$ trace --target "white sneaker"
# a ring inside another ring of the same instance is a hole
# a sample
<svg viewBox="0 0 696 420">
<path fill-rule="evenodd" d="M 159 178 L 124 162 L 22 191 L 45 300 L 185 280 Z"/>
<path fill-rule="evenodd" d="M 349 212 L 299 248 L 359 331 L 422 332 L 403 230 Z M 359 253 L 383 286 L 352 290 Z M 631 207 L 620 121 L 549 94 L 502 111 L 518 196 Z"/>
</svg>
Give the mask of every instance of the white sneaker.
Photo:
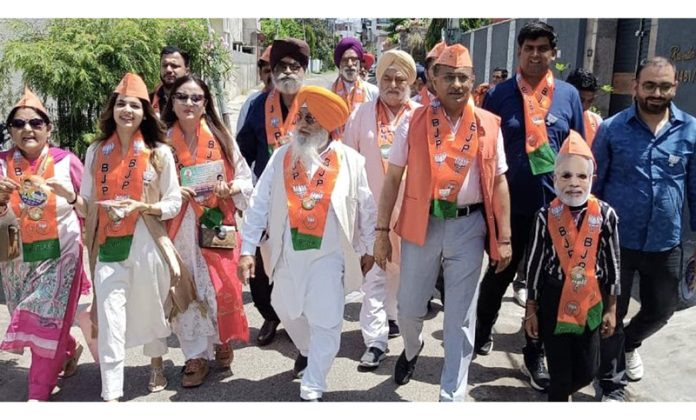
<svg viewBox="0 0 696 420">
<path fill-rule="evenodd" d="M 521 288 L 513 291 L 514 298 L 518 305 L 524 307 L 526 306 L 527 296 L 527 289 L 525 288 Z"/>
<path fill-rule="evenodd" d="M 643 363 L 641 358 L 637 350 L 632 350 L 634 351 L 625 353 L 626 374 L 628 378 L 632 381 L 637 381 L 642 379 L 644 372 Z"/>
</svg>

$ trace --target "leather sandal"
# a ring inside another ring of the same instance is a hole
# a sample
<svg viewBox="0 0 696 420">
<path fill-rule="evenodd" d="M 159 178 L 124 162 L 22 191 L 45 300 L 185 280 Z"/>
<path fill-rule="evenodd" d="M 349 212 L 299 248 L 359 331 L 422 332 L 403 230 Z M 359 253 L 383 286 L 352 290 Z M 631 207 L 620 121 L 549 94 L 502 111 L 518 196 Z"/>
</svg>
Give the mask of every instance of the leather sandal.
<svg viewBox="0 0 696 420">
<path fill-rule="evenodd" d="M 208 360 L 201 358 L 196 359 L 191 359 L 185 362 L 184 373 L 181 384 L 182 387 L 187 388 L 197 387 L 202 384 L 209 371 Z"/>
<path fill-rule="evenodd" d="M 233 361 L 234 357 L 234 352 L 230 344 L 226 343 L 227 344 L 215 345 L 215 359 L 218 367 L 225 369 L 229 369 Z"/>
<path fill-rule="evenodd" d="M 152 393 L 160 392 L 165 389 L 168 384 L 168 382 L 164 374 L 164 367 L 151 367 L 150 377 L 148 385 L 148 390 Z"/>
<path fill-rule="evenodd" d="M 67 359 L 64 363 L 62 372 L 59 375 L 59 377 L 66 378 L 73 376 L 77 372 L 78 364 L 79 360 L 84 348 L 80 343 L 77 343 L 76 347 L 73 353 L 73 356 Z"/>
</svg>

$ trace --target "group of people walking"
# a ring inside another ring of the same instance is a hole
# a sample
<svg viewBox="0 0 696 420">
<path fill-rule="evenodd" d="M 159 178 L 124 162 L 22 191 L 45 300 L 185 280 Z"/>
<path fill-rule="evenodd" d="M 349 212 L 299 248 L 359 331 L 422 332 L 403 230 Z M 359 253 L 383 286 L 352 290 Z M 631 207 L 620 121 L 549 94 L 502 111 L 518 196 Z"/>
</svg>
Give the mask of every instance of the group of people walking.
<svg viewBox="0 0 696 420">
<path fill-rule="evenodd" d="M 326 379 L 340 347 L 345 295 L 360 288 L 363 294 L 360 323 L 365 349 L 358 363 L 362 370 L 377 369 L 388 353 L 389 338 L 403 336 L 404 350 L 395 362 L 394 381 L 401 386 L 418 377 L 417 360 L 426 343 L 421 331 L 436 285 L 444 297 L 443 357 L 439 401 L 465 401 L 471 359 L 493 352 L 493 329 L 506 288 L 516 279 L 526 291 L 524 370 L 533 388 L 547 392 L 550 401 L 568 401 L 576 391 L 596 380 L 603 400 L 624 401 L 627 379 L 640 380 L 644 369 L 636 348 L 665 324 L 675 310 L 682 252 L 679 234 L 684 197 L 696 206 L 695 119 L 671 103 L 677 88 L 674 65 L 662 56 L 648 59 L 636 70 L 634 105 L 605 121 L 588 114 L 596 87 L 581 70 L 572 84 L 556 79 L 549 67 L 556 55 L 557 36 L 550 25 L 535 20 L 524 25 L 517 36 L 519 68 L 511 79 L 501 67 L 492 83 L 475 90 L 474 64 L 466 46 L 437 43 L 420 67 L 406 51 L 386 50 L 376 62 L 376 86 L 363 79 L 365 63 L 373 60 L 356 38 L 343 38 L 335 48 L 334 61 L 340 73 L 330 89 L 303 84 L 311 52 L 304 40 L 276 39 L 257 62 L 264 89 L 245 103 L 234 137 L 222 123 L 206 83 L 188 71 L 188 56 L 173 46 L 161 52 L 161 83 L 151 95 L 138 75 L 127 73 L 107 102 L 99 121 L 100 135 L 87 151 L 84 166 L 76 156 L 49 144 L 52 125 L 45 107 L 29 89 L 6 118 L 13 144 L 0 158 L 0 272 L 12 319 L 0 349 L 21 353 L 26 346 L 32 351 L 28 400 L 47 400 L 59 376 L 74 375 L 82 348 L 70 334 L 79 296 L 93 290 L 92 315 L 102 379 L 102 399 L 116 402 L 123 394 L 124 349 L 140 345 L 151 360 L 149 391 L 158 392 L 168 386 L 162 365 L 170 333 L 175 332 L 186 360 L 180 385 L 193 388 L 203 383 L 212 364 L 227 370 L 233 361 L 233 342 L 249 341 L 249 329 L 241 300 L 245 282 L 264 321 L 256 339 L 259 346 L 271 344 L 281 323 L 299 352 L 293 367 L 303 401 L 321 401 L 329 387 Z M 640 277 L 641 309 L 623 329 L 634 273 Z M 204 188 L 189 182 L 192 172 L 210 171 L 218 167 L 218 177 Z M 82 245 L 88 248 L 90 275 L 82 271 Z"/>
</svg>

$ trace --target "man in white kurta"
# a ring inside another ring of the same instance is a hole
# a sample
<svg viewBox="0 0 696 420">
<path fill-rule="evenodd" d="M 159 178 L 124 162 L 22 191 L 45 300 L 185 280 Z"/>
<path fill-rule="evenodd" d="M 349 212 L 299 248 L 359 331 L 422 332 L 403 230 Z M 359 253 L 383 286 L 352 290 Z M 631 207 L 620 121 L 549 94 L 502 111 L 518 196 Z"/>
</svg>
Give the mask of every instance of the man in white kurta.
<svg viewBox="0 0 696 420">
<path fill-rule="evenodd" d="M 352 114 L 346 127 L 343 139 L 344 144 L 354 148 L 365 157 L 368 183 L 377 203 L 379 202 L 390 150 L 396 128 L 401 122 L 407 120 L 414 108 L 421 106 L 410 99 L 410 85 L 414 82 L 416 74 L 416 66 L 412 57 L 404 51 L 390 50 L 382 55 L 377 65 L 376 76 L 380 91 L 379 97 L 362 105 Z M 388 350 L 388 338 L 398 336 L 396 296 L 399 282 L 399 256 L 395 254 L 387 266 L 386 272 L 376 265 L 367 273 L 362 289 L 364 294 L 360 317 L 360 324 L 366 349 L 361 358 L 359 368 L 364 369 L 376 369 L 385 357 Z M 399 237 L 391 232 L 392 249 L 400 249 Z M 392 226 L 398 218 L 399 212 L 397 207 L 392 214 Z"/>
<path fill-rule="evenodd" d="M 348 109 L 341 98 L 324 88 L 312 86 L 302 88 L 298 94 L 300 109 L 294 142 L 282 147 L 275 152 L 256 186 L 244 218 L 242 247 L 239 268 L 240 278 L 245 279 L 254 271 L 254 256 L 256 247 L 260 245 L 263 231 L 267 230 L 268 240 L 260 246 L 266 249 L 264 262 L 274 284 L 271 300 L 272 305 L 300 353 L 295 363 L 295 375 L 301 378 L 300 396 L 302 400 L 319 401 L 327 387 L 326 378 L 332 363 L 339 349 L 345 293 L 357 289 L 361 278 L 360 270 L 366 272 L 373 265 L 372 252 L 376 214 L 376 206 L 367 182 L 363 157 L 338 141 L 331 141 L 328 136 L 329 132 L 344 124 L 348 116 Z M 329 156 L 337 156 L 338 171 L 331 194 L 317 199 L 312 193 L 302 197 L 304 206 L 305 200 L 329 200 L 325 226 L 318 249 L 296 250 L 290 211 L 302 211 L 290 205 L 286 187 L 286 156 L 289 152 L 288 162 L 301 161 L 307 170 L 307 178 L 314 180 L 315 173 L 327 169 L 318 165 Z"/>
</svg>

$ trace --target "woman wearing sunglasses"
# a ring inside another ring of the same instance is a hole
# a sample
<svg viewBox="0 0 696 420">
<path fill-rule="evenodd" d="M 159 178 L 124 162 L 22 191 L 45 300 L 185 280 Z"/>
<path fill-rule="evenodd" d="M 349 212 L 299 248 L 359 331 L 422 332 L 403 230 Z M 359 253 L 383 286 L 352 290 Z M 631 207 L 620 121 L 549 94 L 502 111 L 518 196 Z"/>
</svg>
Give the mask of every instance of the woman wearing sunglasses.
<svg viewBox="0 0 696 420">
<path fill-rule="evenodd" d="M 167 384 L 162 365 L 162 357 L 167 351 L 166 338 L 171 334 L 168 319 L 174 316 L 181 299 L 171 295 L 170 291 L 185 288 L 187 274 L 181 270 L 162 221 L 173 218 L 180 210 L 181 198 L 172 154 L 166 143 L 164 127 L 155 114 L 148 97 L 147 89 L 141 78 L 129 72 L 123 78 L 110 97 L 100 117 L 99 126 L 101 134 L 86 152 L 85 170 L 80 193 L 76 200 L 76 209 L 86 217 L 85 241 L 90 252 L 90 266 L 93 275 L 96 311 L 98 318 L 98 346 L 102 385 L 101 397 L 107 401 L 117 401 L 123 394 L 125 349 L 142 345 L 144 354 L 152 358 L 149 388 L 151 392 L 163 390 Z M 173 301 L 174 309 L 168 304 Z"/>
<path fill-rule="evenodd" d="M 197 76 L 185 76 L 177 80 L 171 90 L 173 94 L 162 115 L 162 120 L 168 125 L 168 136 L 173 147 L 178 170 L 183 174 L 203 168 L 218 165 L 222 173 L 208 175 L 212 181 L 207 188 L 197 183 L 193 189 L 182 177 L 181 191 L 184 202 L 181 213 L 169 223 L 168 232 L 186 267 L 193 274 L 199 301 L 191 304 L 187 310 L 173 321 L 172 328 L 177 335 L 186 360 L 181 387 L 196 387 L 202 384 L 209 370 L 209 360 L 215 360 L 219 368 L 228 369 L 233 359 L 232 340 L 248 342 L 249 332 L 242 299 L 242 285 L 235 276 L 238 258 L 238 233 L 236 229 L 235 214 L 237 210 L 245 210 L 253 189 L 250 169 L 240 153 L 237 144 L 219 118 L 208 86 Z"/>
<path fill-rule="evenodd" d="M 68 377 L 75 373 L 82 348 L 70 334 L 80 293 L 89 292 L 89 285 L 83 269 L 82 256 L 81 223 L 73 207 L 80 187 L 83 165 L 75 155 L 50 145 L 48 141 L 53 128 L 47 112 L 40 100 L 27 88 L 22 98 L 10 112 L 6 122 L 13 144 L 12 148 L 0 154 L 0 275 L 11 318 L 9 327 L 0 346 L 2 350 L 22 354 L 25 348 L 30 348 L 32 360 L 29 375 L 28 400 L 48 401 L 59 376 Z M 56 189 L 66 192 L 62 197 L 55 193 Z"/>
</svg>

